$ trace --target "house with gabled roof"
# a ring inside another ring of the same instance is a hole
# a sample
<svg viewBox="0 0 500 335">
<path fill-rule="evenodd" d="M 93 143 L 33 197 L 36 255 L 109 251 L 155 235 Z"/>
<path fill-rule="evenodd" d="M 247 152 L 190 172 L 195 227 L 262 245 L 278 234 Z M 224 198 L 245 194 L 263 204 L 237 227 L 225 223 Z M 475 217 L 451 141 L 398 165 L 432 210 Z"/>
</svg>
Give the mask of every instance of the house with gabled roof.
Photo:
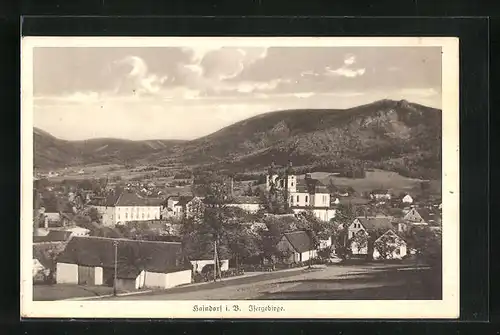
<svg viewBox="0 0 500 335">
<path fill-rule="evenodd" d="M 125 191 L 120 193 L 111 193 L 105 198 L 91 204 L 100 214 L 102 224 L 106 226 L 112 226 L 124 224 L 130 221 L 142 221 L 162 218 L 162 211 L 161 211 L 164 200 L 157 198 L 152 198 L 141 196 L 134 192 L 129 192 Z"/>
<path fill-rule="evenodd" d="M 310 236 L 306 231 L 298 230 L 299 231 L 288 232 L 284 232 L 281 238 L 278 242 L 276 247 L 280 251 L 284 253 L 290 253 L 289 257 L 284 261 L 287 263 L 294 263 L 305 262 L 313 258 L 317 258 L 317 252 L 312 240 Z"/>
<path fill-rule="evenodd" d="M 166 201 L 166 206 L 167 216 L 172 216 L 177 218 L 181 218 L 186 217 L 188 218 L 192 216 L 196 210 L 200 210 L 204 207 L 203 198 L 192 195 L 175 195 L 173 196 L 169 196 Z"/>
<path fill-rule="evenodd" d="M 352 255 L 361 256 L 369 256 L 370 252 L 373 259 L 379 258 L 381 254 L 388 256 L 385 249 L 383 253 L 381 248 L 391 247 L 395 250 L 389 253 L 391 258 L 401 258 L 405 256 L 407 252 L 406 247 L 406 243 L 397 233 L 399 229 L 399 224 L 394 221 L 392 217 L 384 216 L 372 216 L 356 217 L 347 229 L 347 243 L 351 250 Z M 377 244 L 379 247 L 377 250 Z"/>
<path fill-rule="evenodd" d="M 405 211 L 403 219 L 407 222 L 414 225 L 425 225 L 432 224 L 437 222 L 438 218 L 435 213 L 426 208 L 417 208 L 413 207 L 406 211 Z"/>
<path fill-rule="evenodd" d="M 93 237 L 73 237 L 64 250 L 57 258 L 57 272 L 56 277 L 57 283 L 66 283 L 82 285 L 100 285 L 113 286 L 116 266 L 117 289 L 124 290 L 138 289 L 143 287 L 158 288 L 167 288 L 191 282 L 191 264 L 183 260 L 181 242 L 165 242 Z"/>
</svg>

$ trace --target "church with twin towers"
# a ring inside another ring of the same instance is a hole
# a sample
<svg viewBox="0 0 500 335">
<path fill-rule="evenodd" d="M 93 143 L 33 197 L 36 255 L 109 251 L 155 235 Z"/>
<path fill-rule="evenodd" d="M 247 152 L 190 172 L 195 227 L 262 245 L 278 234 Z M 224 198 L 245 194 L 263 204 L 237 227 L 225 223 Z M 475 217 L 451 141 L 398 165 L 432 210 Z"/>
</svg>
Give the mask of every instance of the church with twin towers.
<svg viewBox="0 0 500 335">
<path fill-rule="evenodd" d="M 318 180 L 312 178 L 310 174 L 307 174 L 303 177 L 296 175 L 291 162 L 289 164 L 284 171 L 278 171 L 273 163 L 269 169 L 266 178 L 266 190 L 269 192 L 273 188 L 286 194 L 288 199 L 287 202 L 288 207 L 296 214 L 307 211 L 312 211 L 317 218 L 323 221 L 329 221 L 335 217 L 336 209 L 330 206 L 330 194 L 326 186 Z"/>
</svg>

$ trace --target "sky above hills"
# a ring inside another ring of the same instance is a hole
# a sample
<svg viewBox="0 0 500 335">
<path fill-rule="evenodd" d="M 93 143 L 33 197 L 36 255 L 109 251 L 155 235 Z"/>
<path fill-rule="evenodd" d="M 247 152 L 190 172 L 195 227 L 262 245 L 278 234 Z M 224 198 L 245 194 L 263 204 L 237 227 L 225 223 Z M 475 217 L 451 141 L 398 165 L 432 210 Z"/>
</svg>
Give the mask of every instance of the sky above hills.
<svg viewBox="0 0 500 335">
<path fill-rule="evenodd" d="M 203 45 L 199 47 L 85 48 L 79 47 L 35 48 L 33 58 L 34 125 L 60 138 L 74 140 L 102 137 L 124 138 L 133 140 L 150 139 L 191 139 L 206 135 L 235 122 L 260 114 L 276 110 L 304 108 L 348 108 L 382 99 L 406 100 L 441 109 L 441 49 L 436 47 L 230 47 Z"/>
</svg>

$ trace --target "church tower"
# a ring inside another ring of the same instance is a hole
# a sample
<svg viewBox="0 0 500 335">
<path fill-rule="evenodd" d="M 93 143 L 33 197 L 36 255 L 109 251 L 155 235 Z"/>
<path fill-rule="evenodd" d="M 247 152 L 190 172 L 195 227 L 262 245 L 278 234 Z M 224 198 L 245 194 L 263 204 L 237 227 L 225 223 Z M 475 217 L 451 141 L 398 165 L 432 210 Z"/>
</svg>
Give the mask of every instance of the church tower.
<svg viewBox="0 0 500 335">
<path fill-rule="evenodd" d="M 286 170 L 286 175 L 285 173 L 286 181 L 286 188 L 288 193 L 291 194 L 296 192 L 297 190 L 297 179 L 291 161 L 289 161 L 289 164 Z"/>
</svg>

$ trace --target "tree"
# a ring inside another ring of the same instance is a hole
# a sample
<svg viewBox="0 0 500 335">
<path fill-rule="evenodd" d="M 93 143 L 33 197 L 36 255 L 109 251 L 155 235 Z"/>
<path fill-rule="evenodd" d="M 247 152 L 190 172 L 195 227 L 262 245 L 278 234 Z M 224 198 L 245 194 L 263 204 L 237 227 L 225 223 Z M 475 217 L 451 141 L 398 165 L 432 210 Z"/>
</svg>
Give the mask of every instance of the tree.
<svg viewBox="0 0 500 335">
<path fill-rule="evenodd" d="M 328 259 L 333 251 L 331 247 L 327 247 L 322 249 L 321 249 L 317 251 L 317 254 L 319 258 L 324 259 Z"/>
<path fill-rule="evenodd" d="M 229 251 L 231 255 L 235 260 L 237 269 L 239 266 L 240 260 L 244 260 L 254 256 L 260 255 L 262 252 L 261 245 L 259 242 L 259 236 L 246 227 L 242 227 L 240 223 L 233 223 L 226 226 L 224 237 L 222 241 L 223 245 L 227 245 Z"/>
<path fill-rule="evenodd" d="M 250 184 L 251 183 L 249 183 L 245 192 L 244 193 L 245 196 L 253 196 L 254 194 L 254 193 Z"/>
<path fill-rule="evenodd" d="M 396 236 L 392 234 L 385 234 L 380 237 L 374 242 L 374 249 L 377 250 L 380 259 L 392 259 L 396 251 L 400 249 L 403 244 L 402 240 Z"/>
<path fill-rule="evenodd" d="M 403 233 L 403 239 L 406 241 L 408 250 L 413 250 L 417 258 L 433 267 L 437 267 L 440 268 L 442 260 L 442 235 L 440 229 L 433 229 L 427 226 L 414 226 L 411 227 Z"/>
</svg>

